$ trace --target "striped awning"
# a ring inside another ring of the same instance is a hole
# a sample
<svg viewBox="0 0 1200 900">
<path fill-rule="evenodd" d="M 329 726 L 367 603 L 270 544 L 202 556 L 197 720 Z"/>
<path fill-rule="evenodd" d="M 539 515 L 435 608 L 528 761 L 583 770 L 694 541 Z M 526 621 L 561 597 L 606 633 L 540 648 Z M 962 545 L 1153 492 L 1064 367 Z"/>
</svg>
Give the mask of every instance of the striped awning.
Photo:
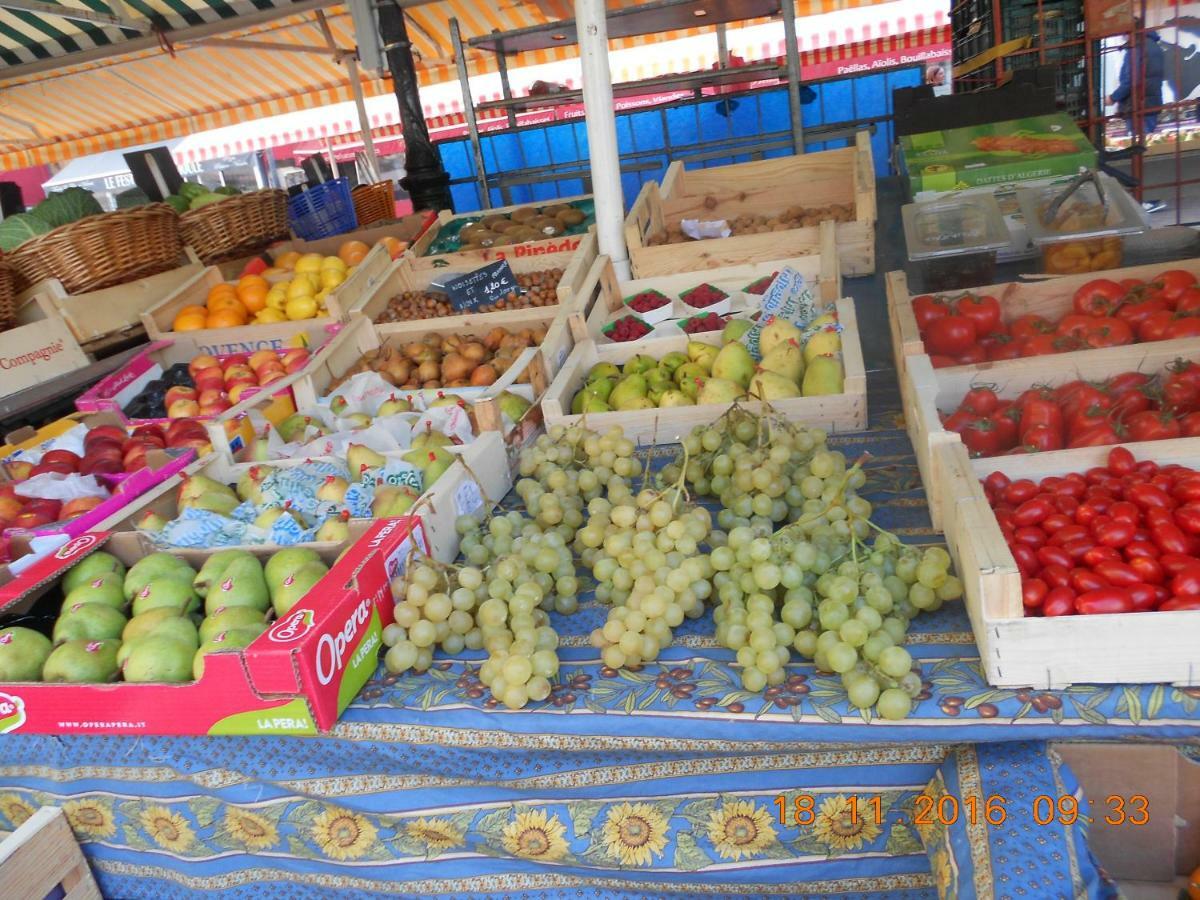
<svg viewBox="0 0 1200 900">
<path fill-rule="evenodd" d="M 0 1 L 0 143 L 0 168 L 9 169 L 63 161 L 109 149 L 151 143 L 274 115 L 351 100 L 353 94 L 345 65 L 330 53 L 326 32 L 316 16 L 321 9 L 335 47 L 349 52 L 354 46 L 353 24 L 347 8 L 319 0 L 106 0 L 13 0 L 6 6 Z M 465 38 L 544 24 L 572 14 L 571 0 L 507 0 L 497 3 L 468 0 L 439 0 L 405 9 L 423 84 L 455 78 L 448 22 L 457 17 Z M 871 5 L 872 0 L 799 0 L 797 9 L 804 14 Z M 522 54 L 509 65 L 522 66 L 573 58 L 575 46 Z M 246 23 L 244 27 L 183 42 L 172 39 L 182 29 L 218 25 L 223 21 Z M 473 74 L 492 71 L 496 62 L 490 51 L 470 50 L 468 62 Z M 614 48 L 626 48 L 702 32 L 698 30 L 613 41 Z M 368 97 L 392 92 L 390 82 L 366 76 L 362 85 Z M 65 10 L 61 16 L 46 11 L 56 5 Z M 290 46 L 292 51 L 271 49 L 270 44 Z M 99 58 L 116 47 L 126 51 Z"/>
</svg>

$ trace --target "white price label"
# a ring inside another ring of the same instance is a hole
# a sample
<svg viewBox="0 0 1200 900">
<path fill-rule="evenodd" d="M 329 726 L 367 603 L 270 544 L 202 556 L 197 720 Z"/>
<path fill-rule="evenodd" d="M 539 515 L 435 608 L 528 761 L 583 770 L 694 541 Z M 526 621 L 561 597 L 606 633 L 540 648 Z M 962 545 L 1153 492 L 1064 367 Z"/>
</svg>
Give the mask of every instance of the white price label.
<svg viewBox="0 0 1200 900">
<path fill-rule="evenodd" d="M 468 479 L 459 486 L 455 493 L 455 505 L 457 515 L 470 515 L 477 511 L 483 504 L 483 498 L 479 487 L 475 481 Z"/>
</svg>

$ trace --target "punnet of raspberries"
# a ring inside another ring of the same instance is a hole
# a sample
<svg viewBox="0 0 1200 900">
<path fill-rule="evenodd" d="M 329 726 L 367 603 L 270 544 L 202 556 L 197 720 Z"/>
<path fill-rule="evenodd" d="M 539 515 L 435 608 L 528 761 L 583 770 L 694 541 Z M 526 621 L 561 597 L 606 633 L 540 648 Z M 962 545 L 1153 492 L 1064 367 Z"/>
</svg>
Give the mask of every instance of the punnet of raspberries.
<svg viewBox="0 0 1200 900">
<path fill-rule="evenodd" d="M 683 331 L 688 334 L 694 334 L 722 330 L 727 322 L 715 313 L 710 312 L 702 315 L 695 316 L 685 321 L 683 325 Z"/>
<path fill-rule="evenodd" d="M 627 315 L 617 320 L 605 332 L 611 341 L 618 342 L 636 340 L 648 335 L 652 329 L 643 321 L 635 316 Z"/>
<path fill-rule="evenodd" d="M 709 284 L 701 284 L 682 295 L 681 299 L 690 306 L 697 308 L 704 308 L 715 304 L 727 298 L 728 294 Z"/>
<path fill-rule="evenodd" d="M 638 312 L 645 313 L 658 309 L 670 303 L 670 299 L 665 295 L 657 291 L 649 290 L 639 293 L 628 301 L 627 305 Z"/>
<path fill-rule="evenodd" d="M 778 271 L 754 281 L 744 289 L 744 293 L 756 295 L 764 295 L 778 274 Z"/>
</svg>

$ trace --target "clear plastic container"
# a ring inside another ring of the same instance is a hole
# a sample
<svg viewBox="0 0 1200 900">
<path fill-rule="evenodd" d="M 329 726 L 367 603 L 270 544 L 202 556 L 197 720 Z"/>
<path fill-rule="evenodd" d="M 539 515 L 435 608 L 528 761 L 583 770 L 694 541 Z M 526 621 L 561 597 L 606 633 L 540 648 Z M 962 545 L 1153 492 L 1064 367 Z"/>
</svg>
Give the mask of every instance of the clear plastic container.
<svg viewBox="0 0 1200 900">
<path fill-rule="evenodd" d="M 989 194 L 962 194 L 907 205 L 902 208 L 903 223 L 910 262 L 925 291 L 934 292 L 958 290 L 994 282 L 997 252 L 1010 246 L 1010 236 L 995 198 Z"/>
<path fill-rule="evenodd" d="M 1085 183 L 1063 202 L 1050 223 L 1043 220 L 1044 213 L 1070 183 L 1065 181 L 1035 188 L 1018 188 L 1017 196 L 1031 241 L 1042 252 L 1044 272 L 1051 274 L 1078 274 L 1117 268 L 1122 265 L 1125 235 L 1138 234 L 1148 229 L 1141 209 L 1116 180 L 1103 173 L 1097 173 L 1107 199 L 1107 208 L 1101 201 L 1094 183 Z"/>
</svg>

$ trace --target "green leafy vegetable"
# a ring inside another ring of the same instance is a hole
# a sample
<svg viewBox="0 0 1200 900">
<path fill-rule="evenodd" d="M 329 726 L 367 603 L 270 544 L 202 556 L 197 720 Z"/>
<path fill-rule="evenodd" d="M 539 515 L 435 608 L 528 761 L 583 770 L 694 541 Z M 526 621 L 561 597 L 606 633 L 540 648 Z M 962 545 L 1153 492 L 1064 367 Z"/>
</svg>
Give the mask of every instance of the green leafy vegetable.
<svg viewBox="0 0 1200 900">
<path fill-rule="evenodd" d="M 74 222 L 85 217 L 102 213 L 103 210 L 92 194 L 83 188 L 73 187 L 62 191 L 53 193 L 28 212 L 54 228 Z"/>
<path fill-rule="evenodd" d="M 12 251 L 26 241 L 34 237 L 48 232 L 52 230 L 50 225 L 30 213 L 21 213 L 9 217 L 0 222 L 0 247 L 5 251 Z"/>
</svg>

